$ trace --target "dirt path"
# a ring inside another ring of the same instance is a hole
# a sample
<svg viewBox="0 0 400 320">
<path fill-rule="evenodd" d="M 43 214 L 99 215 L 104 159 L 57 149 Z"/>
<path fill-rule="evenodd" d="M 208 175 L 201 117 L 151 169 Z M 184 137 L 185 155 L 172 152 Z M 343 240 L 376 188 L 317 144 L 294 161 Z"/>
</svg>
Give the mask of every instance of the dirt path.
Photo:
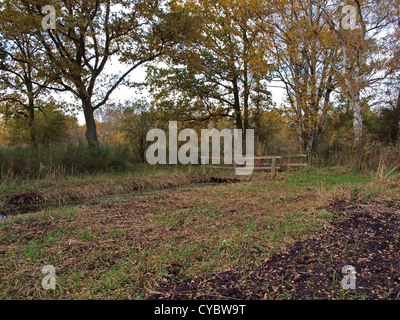
<svg viewBox="0 0 400 320">
<path fill-rule="evenodd" d="M 305 240 L 297 242 L 284 253 L 271 256 L 259 266 L 227 271 L 202 278 L 189 279 L 182 281 L 168 280 L 159 284 L 149 298 L 154 299 L 341 299 L 400 299 L 400 253 L 399 248 L 400 228 L 400 202 L 386 201 L 362 201 L 353 203 L 344 201 L 331 204 L 326 210 L 334 213 L 333 221 L 330 227 Z M 341 269 L 347 265 L 353 266 L 356 272 L 355 289 L 343 290 L 342 285 L 343 274 Z"/>
</svg>

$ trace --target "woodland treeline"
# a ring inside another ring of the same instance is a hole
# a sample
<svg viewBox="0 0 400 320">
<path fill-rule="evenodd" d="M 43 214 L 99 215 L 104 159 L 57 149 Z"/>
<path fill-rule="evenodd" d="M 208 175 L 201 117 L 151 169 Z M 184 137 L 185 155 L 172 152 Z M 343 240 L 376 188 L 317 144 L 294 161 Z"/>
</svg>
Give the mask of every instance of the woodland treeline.
<svg viewBox="0 0 400 320">
<path fill-rule="evenodd" d="M 14 145 L 23 144 L 33 148 L 40 144 L 77 142 L 83 139 L 91 152 L 100 152 L 102 145 L 127 145 L 134 159 L 143 160 L 147 143 L 145 137 L 150 127 L 166 128 L 169 120 L 178 120 L 180 126 L 198 129 L 212 126 L 218 128 L 255 129 L 257 153 L 305 152 L 322 164 L 341 164 L 354 153 L 359 165 L 371 155 L 376 165 L 384 157 L 394 165 L 399 161 L 400 119 L 400 0 L 370 0 L 188 0 L 184 1 L 84 0 L 46 1 L 36 0 L 3 0 L 0 6 L 0 141 L 8 150 Z M 48 12 L 41 12 L 46 4 L 55 8 L 55 29 L 43 27 L 43 19 L 48 19 Z M 122 86 L 132 87 L 132 98 L 122 101 L 114 93 Z M 284 89 L 283 103 L 274 103 L 272 92 L 277 87 Z M 147 76 L 144 82 L 134 82 L 135 74 L 142 67 L 146 68 Z M 79 126 L 74 115 L 78 111 L 84 112 L 85 126 Z M 135 98 L 135 91 L 150 91 L 148 100 Z"/>
</svg>

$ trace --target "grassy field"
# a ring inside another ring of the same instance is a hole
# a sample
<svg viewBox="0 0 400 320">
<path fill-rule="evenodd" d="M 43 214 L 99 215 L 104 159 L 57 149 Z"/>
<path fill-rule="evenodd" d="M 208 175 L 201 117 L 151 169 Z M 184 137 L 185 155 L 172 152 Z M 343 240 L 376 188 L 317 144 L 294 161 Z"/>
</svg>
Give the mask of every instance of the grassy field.
<svg viewBox="0 0 400 320">
<path fill-rule="evenodd" d="M 257 266 L 274 254 L 281 252 L 296 241 L 327 227 L 331 223 L 332 215 L 326 208 L 332 201 L 377 198 L 398 199 L 400 192 L 398 176 L 382 179 L 338 168 L 328 168 L 323 170 L 311 169 L 299 172 L 281 173 L 274 180 L 267 174 L 259 173 L 241 182 L 173 188 L 161 192 L 130 199 L 112 199 L 95 205 L 77 206 L 69 205 L 16 216 L 11 216 L 0 222 L 0 298 L 5 299 L 145 299 L 153 292 L 156 285 L 172 278 L 180 280 L 252 265 Z M 96 186 L 94 190 L 103 190 L 106 185 L 111 186 L 107 192 L 92 192 L 86 197 L 127 192 L 130 188 L 117 187 L 127 181 L 150 178 L 154 173 L 143 168 L 135 173 L 100 175 L 89 179 L 85 177 L 68 178 L 60 182 L 51 180 L 9 183 L 1 186 L 3 193 L 38 191 L 59 194 L 83 185 Z M 41 267 L 52 264 L 56 270 L 56 290 L 44 290 L 41 285 L 42 278 Z M 155 180 L 176 178 L 178 169 L 168 168 Z"/>
</svg>

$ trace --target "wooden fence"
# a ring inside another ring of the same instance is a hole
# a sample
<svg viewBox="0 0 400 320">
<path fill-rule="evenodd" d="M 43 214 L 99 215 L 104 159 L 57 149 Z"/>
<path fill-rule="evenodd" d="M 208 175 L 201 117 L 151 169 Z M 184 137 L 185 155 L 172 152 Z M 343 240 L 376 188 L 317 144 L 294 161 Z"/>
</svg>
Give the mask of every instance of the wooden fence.
<svg viewBox="0 0 400 320">
<path fill-rule="evenodd" d="M 255 156 L 251 158 L 254 160 L 254 170 L 260 170 L 271 171 L 271 175 L 275 176 L 277 172 L 285 168 L 288 173 L 292 168 L 301 167 L 307 167 L 306 159 L 307 161 L 307 155 L 301 154 L 290 154 L 292 155 L 287 155 L 271 156 L 267 155 L 263 156 Z M 233 170 L 236 178 L 236 170 L 241 166 L 236 163 L 234 159 L 232 161 L 232 165 L 202 164 L 203 174 L 206 174 L 207 168 L 212 168 L 229 170 Z M 292 159 L 298 159 L 298 162 L 291 163 Z M 210 161 L 213 159 L 216 159 L 212 157 L 209 157 Z M 191 171 L 191 168 L 189 164 L 189 171 Z M 222 155 L 220 159 L 223 159 L 223 155 Z"/>
</svg>

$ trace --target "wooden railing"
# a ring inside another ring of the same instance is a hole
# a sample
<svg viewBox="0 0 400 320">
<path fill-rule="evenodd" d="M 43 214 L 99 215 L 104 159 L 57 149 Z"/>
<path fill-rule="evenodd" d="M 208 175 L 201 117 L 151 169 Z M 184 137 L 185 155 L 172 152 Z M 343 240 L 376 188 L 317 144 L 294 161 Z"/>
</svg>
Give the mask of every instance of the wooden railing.
<svg viewBox="0 0 400 320">
<path fill-rule="evenodd" d="M 289 172 L 291 168 L 302 167 L 307 167 L 306 159 L 307 161 L 307 155 L 301 154 L 292 154 L 290 155 L 281 155 L 273 156 L 269 155 L 261 156 L 255 156 L 251 158 L 254 160 L 254 170 L 262 170 L 271 171 L 271 175 L 275 176 L 278 171 L 284 168 Z M 206 174 L 207 168 L 212 168 L 229 170 L 233 170 L 236 177 L 237 168 L 241 166 L 236 163 L 234 159 L 232 161 L 232 165 L 203 164 L 201 165 L 203 170 L 203 174 Z M 300 162 L 291 163 L 290 161 L 295 158 L 299 158 Z M 209 157 L 209 161 L 212 162 L 213 157 Z M 223 154 L 220 159 L 223 160 Z M 191 171 L 190 165 L 188 170 Z"/>
</svg>

